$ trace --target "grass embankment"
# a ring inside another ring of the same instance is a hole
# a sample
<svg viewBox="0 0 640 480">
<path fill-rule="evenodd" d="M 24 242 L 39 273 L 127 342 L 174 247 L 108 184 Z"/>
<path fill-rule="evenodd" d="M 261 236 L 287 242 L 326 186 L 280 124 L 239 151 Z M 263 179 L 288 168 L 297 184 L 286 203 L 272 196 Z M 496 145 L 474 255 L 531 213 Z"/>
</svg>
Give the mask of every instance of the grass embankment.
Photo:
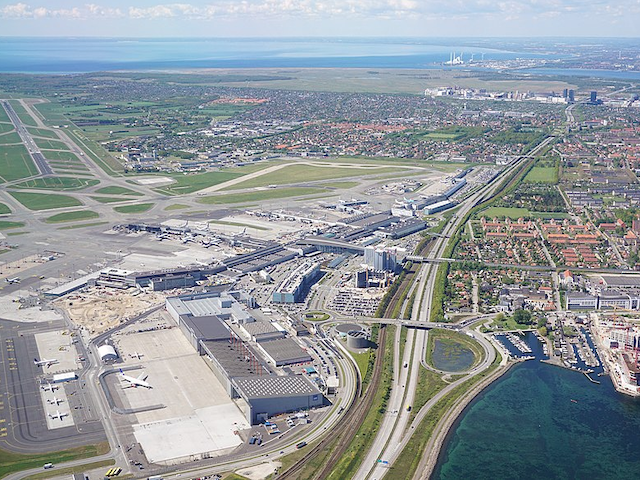
<svg viewBox="0 0 640 480">
<path fill-rule="evenodd" d="M 395 338 L 395 326 L 388 326 L 385 343 L 380 353 L 384 356 L 379 388 L 376 392 L 370 409 L 367 413 L 351 444 L 342 456 L 340 460 L 333 468 L 327 480 L 336 480 L 350 478 L 355 474 L 367 452 L 370 448 L 376 436 L 389 399 L 393 373 L 393 354 Z"/>
<path fill-rule="evenodd" d="M 78 211 L 66 212 L 51 216 L 45 219 L 45 223 L 60 223 L 94 219 L 99 217 L 99 213 L 89 210 L 80 210 Z"/>
<path fill-rule="evenodd" d="M 0 215 L 9 214 L 11 213 L 11 211 L 9 207 L 6 204 L 0 203 Z"/>
<path fill-rule="evenodd" d="M 143 213 L 151 209 L 155 204 L 153 203 L 141 203 L 143 204 L 127 205 L 116 207 L 114 207 L 114 210 L 119 213 L 130 214 L 136 214 Z"/>
<path fill-rule="evenodd" d="M 107 442 L 103 442 L 93 445 L 83 446 L 61 451 L 37 454 L 20 454 L 3 450 L 0 450 L 0 479 L 11 473 L 39 467 L 49 462 L 57 464 L 79 459 L 92 457 L 105 454 L 109 451 L 109 446 Z M 52 469 L 57 471 L 50 473 L 60 474 L 62 469 L 58 470 Z"/>
<path fill-rule="evenodd" d="M 432 398 L 447 385 L 447 384 L 438 373 L 431 371 L 420 365 L 418 375 L 418 382 L 417 384 L 409 422 L 413 421 L 413 420 L 422 407 Z"/>
<path fill-rule="evenodd" d="M 24 478 L 24 480 L 39 480 L 56 477 L 67 476 L 71 476 L 75 474 L 83 473 L 89 470 L 113 466 L 116 462 L 112 459 L 110 459 L 79 466 L 71 467 L 50 469 Z M 118 478 L 126 479 L 128 477 L 124 475 Z"/>
<path fill-rule="evenodd" d="M 317 188 L 311 188 L 296 187 L 292 188 L 267 189 L 253 192 L 230 194 L 211 196 L 206 196 L 198 199 L 197 202 L 205 205 L 259 202 L 267 200 L 307 195 L 311 195 L 326 192 L 326 190 Z"/>
<path fill-rule="evenodd" d="M 453 352 L 460 349 L 468 349 L 474 354 L 474 361 L 471 368 L 481 362 L 484 356 L 484 351 L 478 342 L 464 334 L 449 330 L 441 329 L 433 329 L 429 331 L 426 355 L 425 362 L 433 368 L 438 368 L 433 361 L 433 354 L 435 349 L 436 341 L 443 343 L 444 347 Z"/>
<path fill-rule="evenodd" d="M 425 452 L 425 448 L 438 424 L 449 410 L 475 385 L 484 379 L 498 368 L 501 358 L 498 352 L 494 362 L 488 369 L 456 387 L 447 395 L 436 403 L 418 426 L 410 441 L 400 455 L 389 469 L 388 477 L 395 479 L 411 479 L 415 473 L 418 466 Z"/>
<path fill-rule="evenodd" d="M 27 208 L 36 211 L 70 207 L 81 206 L 82 202 L 74 197 L 64 195 L 21 192 L 9 192 L 13 197 Z"/>
</svg>

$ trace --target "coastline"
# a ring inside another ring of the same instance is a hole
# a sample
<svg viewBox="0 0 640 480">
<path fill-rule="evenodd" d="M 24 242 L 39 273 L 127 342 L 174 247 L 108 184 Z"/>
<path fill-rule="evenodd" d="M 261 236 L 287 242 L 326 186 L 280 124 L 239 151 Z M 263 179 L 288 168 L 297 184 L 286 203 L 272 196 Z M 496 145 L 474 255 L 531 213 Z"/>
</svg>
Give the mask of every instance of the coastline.
<svg viewBox="0 0 640 480">
<path fill-rule="evenodd" d="M 436 427 L 424 450 L 423 455 L 414 475 L 414 480 L 426 480 L 430 478 L 436 466 L 443 448 L 454 424 L 468 406 L 480 393 L 510 370 L 512 367 L 522 362 L 509 361 L 505 366 L 499 365 L 497 369 L 465 393 L 454 407 L 445 414 Z"/>
</svg>

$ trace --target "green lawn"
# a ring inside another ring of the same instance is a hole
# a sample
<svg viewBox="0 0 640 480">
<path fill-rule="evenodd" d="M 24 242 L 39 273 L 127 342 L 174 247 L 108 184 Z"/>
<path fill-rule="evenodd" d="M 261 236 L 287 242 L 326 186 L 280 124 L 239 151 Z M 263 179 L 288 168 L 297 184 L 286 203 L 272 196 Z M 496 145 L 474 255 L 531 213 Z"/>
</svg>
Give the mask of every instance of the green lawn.
<svg viewBox="0 0 640 480">
<path fill-rule="evenodd" d="M 12 213 L 9 207 L 6 204 L 0 203 L 0 215 Z"/>
<path fill-rule="evenodd" d="M 137 196 L 141 196 L 142 194 L 127 188 L 119 186 L 108 186 L 96 190 L 96 193 L 108 195 L 124 195 Z"/>
<path fill-rule="evenodd" d="M 108 203 L 114 203 L 128 201 L 132 200 L 130 198 L 120 197 L 106 197 L 94 196 L 90 196 L 90 198 L 101 203 L 107 204 Z"/>
<path fill-rule="evenodd" d="M 72 163 L 76 163 L 82 165 L 82 162 L 77 155 L 72 152 L 68 151 L 48 151 L 45 156 L 49 160 L 59 160 Z"/>
<path fill-rule="evenodd" d="M 274 199 L 297 196 L 317 194 L 326 191 L 318 188 L 306 188 L 298 187 L 296 188 L 264 189 L 264 190 L 251 192 L 212 196 L 206 196 L 198 199 L 197 202 L 207 205 L 218 204 L 229 204 L 240 203 L 257 202 Z"/>
<path fill-rule="evenodd" d="M 507 207 L 491 207 L 487 209 L 478 213 L 479 216 L 484 216 L 490 218 L 498 217 L 499 218 L 508 217 L 512 219 L 517 219 L 523 217 L 531 216 L 531 212 L 527 209 L 523 208 Z"/>
<path fill-rule="evenodd" d="M 99 184 L 99 180 L 89 178 L 67 177 L 45 177 L 25 181 L 14 185 L 15 188 L 48 189 L 57 190 L 79 190 Z"/>
<path fill-rule="evenodd" d="M 82 220 L 87 220 L 94 219 L 99 217 L 99 213 L 89 210 L 77 210 L 79 211 L 66 212 L 54 215 L 45 219 L 45 223 L 55 223 L 72 222 Z"/>
<path fill-rule="evenodd" d="M 155 204 L 153 203 L 143 203 L 141 204 L 127 205 L 116 207 L 114 207 L 114 210 L 120 213 L 131 214 L 143 213 L 151 209 Z"/>
<path fill-rule="evenodd" d="M 12 132 L 4 135 L 0 135 L 0 145 L 19 144 L 21 144 L 21 139 L 18 134 L 17 132 Z"/>
<path fill-rule="evenodd" d="M 9 229 L 20 228 L 24 226 L 25 224 L 21 222 L 8 221 L 0 220 L 0 230 L 5 230 Z"/>
<path fill-rule="evenodd" d="M 280 169 L 226 188 L 223 190 L 235 190 L 269 186 L 270 185 L 280 185 L 332 179 L 357 176 L 390 173 L 397 173 L 399 168 L 391 167 L 386 167 L 360 166 L 354 168 L 340 167 L 325 167 L 291 164 Z"/>
<path fill-rule="evenodd" d="M 164 208 L 165 211 L 169 211 L 185 209 L 189 208 L 189 206 L 188 205 L 180 204 L 173 204 Z"/>
<path fill-rule="evenodd" d="M 27 208 L 31 210 L 44 210 L 69 207 L 81 206 L 82 202 L 74 197 L 66 195 L 52 194 L 32 193 L 15 191 L 10 193 L 13 197 L 21 203 Z"/>
<path fill-rule="evenodd" d="M 37 454 L 22 454 L 1 450 L 0 453 L 0 479 L 11 473 L 17 472 L 33 468 L 40 468 L 46 463 L 50 462 L 56 464 L 67 462 L 78 459 L 93 457 L 108 452 L 109 447 L 107 442 L 102 442 L 98 444 L 80 447 L 60 451 Z"/>
<path fill-rule="evenodd" d="M 558 182 L 557 169 L 554 167 L 540 167 L 536 166 L 531 169 L 529 173 L 525 176 L 524 181 L 528 183 L 542 183 L 555 184 Z"/>
<path fill-rule="evenodd" d="M 51 139 L 42 139 L 36 138 L 35 140 L 37 145 L 42 149 L 49 150 L 58 150 L 69 151 L 69 147 L 64 143 L 60 141 Z"/>
<path fill-rule="evenodd" d="M 38 170 L 31 159 L 26 148 L 22 145 L 8 146 L 0 148 L 0 180 L 5 181 L 12 181 L 38 174 Z"/>
<path fill-rule="evenodd" d="M 8 123 L 0 123 L 0 134 L 2 134 L 14 130 L 14 126 L 12 124 Z"/>
<path fill-rule="evenodd" d="M 157 188 L 154 190 L 169 195 L 175 195 L 191 193 L 243 176 L 239 173 L 217 171 L 195 174 L 175 174 L 170 176 L 176 181 L 173 184 Z"/>
<path fill-rule="evenodd" d="M 58 140 L 59 138 L 56 133 L 50 130 L 38 128 L 30 127 L 26 129 L 32 134 L 30 135 L 42 137 L 50 139 Z"/>
</svg>

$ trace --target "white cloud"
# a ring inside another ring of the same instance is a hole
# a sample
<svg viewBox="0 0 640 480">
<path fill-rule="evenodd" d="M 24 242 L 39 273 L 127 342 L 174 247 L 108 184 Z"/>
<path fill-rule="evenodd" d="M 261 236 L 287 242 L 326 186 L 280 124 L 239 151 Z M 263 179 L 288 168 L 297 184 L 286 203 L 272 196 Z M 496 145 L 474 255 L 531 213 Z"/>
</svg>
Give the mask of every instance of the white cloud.
<svg viewBox="0 0 640 480">
<path fill-rule="evenodd" d="M 197 20 L 209 20 L 217 18 L 248 17 L 266 18 L 279 16 L 288 18 L 319 17 L 347 17 L 372 19 L 422 17 L 429 20 L 442 19 L 470 18 L 475 16 L 479 20 L 490 18 L 495 19 L 536 17 L 545 18 L 571 13 L 575 15 L 600 15 L 611 18 L 623 14 L 629 15 L 640 11 L 640 0 L 559 0 L 360 0 L 207 0 L 190 3 L 163 3 L 142 7 L 133 5 L 119 8 L 91 3 L 62 8 L 50 7 L 54 2 L 50 0 L 44 6 L 19 2 L 0 8 L 0 18 L 28 18 L 39 19 L 56 17 L 71 18 L 129 18 L 139 20 L 181 18 Z"/>
</svg>

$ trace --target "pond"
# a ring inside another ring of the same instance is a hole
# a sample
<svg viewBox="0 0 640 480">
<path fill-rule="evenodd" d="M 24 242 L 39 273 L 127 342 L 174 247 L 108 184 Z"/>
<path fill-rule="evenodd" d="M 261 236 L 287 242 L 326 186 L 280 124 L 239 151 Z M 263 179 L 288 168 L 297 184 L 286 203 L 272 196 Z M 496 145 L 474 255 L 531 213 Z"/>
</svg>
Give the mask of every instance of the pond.
<svg viewBox="0 0 640 480">
<path fill-rule="evenodd" d="M 451 372 L 459 372 L 468 370 L 474 364 L 475 358 L 474 353 L 463 345 L 453 340 L 448 340 L 435 339 L 434 344 L 434 350 L 432 356 L 433 367 L 439 370 Z"/>
</svg>

